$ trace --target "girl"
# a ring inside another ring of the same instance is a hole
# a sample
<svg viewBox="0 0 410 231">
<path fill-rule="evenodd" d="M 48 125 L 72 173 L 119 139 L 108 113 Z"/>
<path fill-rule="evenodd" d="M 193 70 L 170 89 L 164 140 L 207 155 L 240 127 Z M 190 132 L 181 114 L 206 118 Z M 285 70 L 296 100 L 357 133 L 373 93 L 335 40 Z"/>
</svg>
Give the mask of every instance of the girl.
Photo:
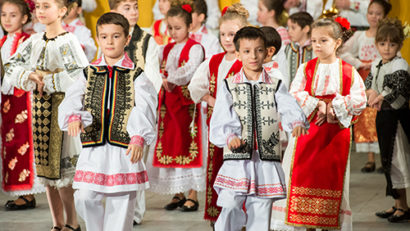
<svg viewBox="0 0 410 231">
<path fill-rule="evenodd" d="M 172 38 L 168 36 L 167 27 L 167 22 L 165 18 L 163 18 L 155 21 L 152 27 L 152 33 L 154 36 L 155 41 L 160 45 L 165 45 L 172 41 Z M 171 5 L 171 0 L 158 0 L 158 3 L 159 9 L 162 15 L 166 16 L 169 9 L 170 9 Z"/>
<path fill-rule="evenodd" d="M 235 52 L 235 47 L 233 40 L 236 32 L 243 27 L 248 25 L 247 19 L 249 15 L 247 10 L 239 3 L 226 8 L 223 13 L 220 19 L 220 40 L 225 52 L 214 55 L 199 66 L 193 77 L 191 82 L 188 87 L 191 97 L 195 103 L 205 102 L 208 106 L 207 111 L 207 129 L 206 136 L 208 158 L 207 162 L 206 193 L 207 197 L 205 207 L 205 213 L 204 218 L 212 222 L 216 221 L 221 210 L 221 208 L 216 205 L 217 195 L 213 187 L 216 176 L 223 162 L 222 157 L 223 149 L 217 147 L 210 143 L 208 139 L 208 130 L 217 92 L 223 83 L 223 79 L 235 74 L 241 69 L 242 63 L 236 59 Z"/>
<path fill-rule="evenodd" d="M 375 39 L 378 22 L 382 19 L 385 18 L 391 9 L 391 4 L 384 0 L 374 0 L 369 5 L 367 13 L 367 20 L 370 26 L 367 31 L 357 31 L 346 43 L 342 50 L 341 58 L 352 65 L 357 69 L 363 80 L 365 80 L 370 71 L 371 62 L 379 56 L 378 52 L 375 45 Z M 377 136 L 375 122 L 376 114 L 376 110 L 371 108 L 366 108 L 358 119 L 358 121 L 354 126 L 354 140 L 356 144 L 356 152 L 368 152 L 368 161 L 361 170 L 363 172 L 373 172 L 375 169 L 375 158 L 374 153 L 379 153 L 379 149 L 377 141 Z"/>
<path fill-rule="evenodd" d="M 57 119 L 57 109 L 64 97 L 64 93 L 71 84 L 76 81 L 76 77 L 88 63 L 87 59 L 78 41 L 73 34 L 68 33 L 62 28 L 61 21 L 67 12 L 68 4 L 62 0 L 36 0 L 36 15 L 40 22 L 46 25 L 46 32 L 34 34 L 21 45 L 16 52 L 5 64 L 5 75 L 2 88 L 4 94 L 11 94 L 14 87 L 27 91 L 33 91 L 33 140 L 37 174 L 46 187 L 47 196 L 53 220 L 53 230 L 80 230 L 77 219 L 73 198 L 73 190 L 71 186 L 75 169 L 75 165 L 81 146 L 80 140 L 69 137 L 58 128 Z M 64 222 L 64 210 L 66 214 L 66 219 Z"/>
<path fill-rule="evenodd" d="M 395 204 L 392 208 L 376 213 L 378 217 L 387 218 L 391 222 L 398 222 L 404 220 L 410 219 L 410 213 L 406 196 L 406 190 L 410 185 L 410 147 L 409 143 L 410 131 L 410 112 L 409 108 L 410 88 L 410 82 L 409 67 L 406 61 L 397 54 L 402 46 L 405 37 L 401 21 L 394 19 L 385 19 L 379 23 L 376 35 L 376 46 L 381 56 L 372 63 L 371 72 L 366 80 L 366 84 L 369 106 L 377 109 L 376 126 L 383 167 L 387 182 L 386 195 L 391 196 L 395 199 Z"/>
<path fill-rule="evenodd" d="M 163 86 L 160 92 L 158 108 L 159 112 L 158 131 L 157 141 L 153 155 L 149 160 L 154 168 L 147 170 L 149 177 L 152 191 L 160 193 L 171 193 L 175 195 L 171 202 L 164 209 L 171 210 L 182 207 L 184 211 L 196 211 L 198 207 L 197 191 L 204 189 L 205 172 L 203 166 L 203 154 L 201 138 L 202 128 L 200 114 L 200 104 L 196 106 L 190 97 L 187 87 L 195 71 L 204 58 L 204 52 L 202 46 L 193 40 L 189 39 L 189 28 L 192 22 L 192 6 L 187 0 L 172 6 L 166 17 L 169 32 L 174 42 L 160 48 L 160 57 L 161 71 L 163 78 Z M 187 201 L 183 192 L 190 190 Z"/>
<path fill-rule="evenodd" d="M 363 82 L 356 70 L 352 66 L 337 58 L 337 51 L 342 45 L 348 34 L 348 27 L 344 24 L 344 28 L 337 22 L 332 19 L 321 19 L 313 22 L 311 38 L 313 50 L 317 58 L 310 61 L 299 67 L 290 89 L 290 93 L 296 98 L 306 115 L 310 120 L 309 134 L 296 139 L 291 138 L 283 160 L 283 165 L 288 188 L 288 198 L 275 205 L 273 209 L 272 228 L 276 230 L 313 230 L 317 228 L 326 229 L 333 229 L 352 230 L 352 224 L 348 190 L 349 186 L 349 175 L 350 127 L 355 115 L 359 115 L 366 105 L 366 99 Z M 315 147 L 314 149 L 305 147 Z M 284 222 L 290 226 L 286 226 Z"/>
<path fill-rule="evenodd" d="M 7 155 L 1 155 L 2 166 L 1 167 L 2 171 L 0 174 L 3 181 L 2 187 L 3 191 L 10 195 L 18 195 L 20 199 L 8 201 L 5 206 L 7 210 L 15 210 L 31 208 L 35 208 L 36 202 L 33 194 L 44 192 L 45 189 L 36 176 L 35 171 L 35 167 L 32 131 L 31 108 L 31 94 L 18 89 L 15 89 L 10 92 L 11 95 L 2 94 L 1 106 L 2 119 L 1 138 L 2 142 L 1 152 Z M 23 0 L 4 0 L 1 5 L 1 22 L 8 34 L 1 39 L 0 43 L 2 60 L 8 60 L 10 56 L 16 52 L 18 46 L 30 36 L 23 32 L 23 26 L 30 22 L 31 14 L 28 4 Z M 15 123 L 10 123 L 7 121 L 15 121 Z M 8 163 L 13 163 L 11 167 Z"/>
<path fill-rule="evenodd" d="M 290 43 L 290 38 L 288 33 L 285 27 L 284 28 L 281 24 L 282 19 L 281 18 L 284 11 L 283 1 L 281 0 L 259 0 L 258 5 L 258 11 L 257 15 L 258 17 L 257 19 L 259 23 L 263 26 L 270 26 L 276 29 L 277 31 L 280 35 L 282 40 L 282 45 L 286 45 Z"/>
</svg>

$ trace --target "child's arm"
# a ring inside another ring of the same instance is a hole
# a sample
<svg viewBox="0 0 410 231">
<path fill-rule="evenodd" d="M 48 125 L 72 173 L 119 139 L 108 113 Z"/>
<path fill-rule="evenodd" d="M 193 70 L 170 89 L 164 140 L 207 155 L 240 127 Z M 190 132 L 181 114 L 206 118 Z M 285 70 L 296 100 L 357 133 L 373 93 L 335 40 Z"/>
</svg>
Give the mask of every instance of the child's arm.
<svg viewBox="0 0 410 231">
<path fill-rule="evenodd" d="M 239 118 L 233 108 L 233 101 L 232 96 L 228 90 L 225 82 L 230 80 L 224 80 L 221 84 L 223 85 L 218 89 L 215 106 L 213 112 L 210 123 L 210 142 L 219 147 L 224 147 L 231 143 L 234 144 L 240 138 L 242 126 L 240 122 Z M 229 146 L 234 147 L 233 145 Z"/>
<path fill-rule="evenodd" d="M 344 44 L 341 50 L 340 58 L 341 58 L 345 61 L 353 66 L 357 69 L 361 67 L 366 67 L 364 68 L 369 69 L 371 64 L 366 64 L 368 65 L 364 66 L 358 57 L 359 57 L 359 47 L 360 41 L 358 41 L 360 33 L 363 33 L 361 32 L 357 32 Z"/>
<path fill-rule="evenodd" d="M 210 75 L 209 66 L 210 58 L 205 61 L 199 65 L 198 69 L 195 72 L 188 86 L 188 90 L 190 91 L 190 95 L 192 99 L 195 103 L 199 103 L 202 100 L 207 102 L 207 100 L 202 98 L 206 96 L 206 95 L 210 96 L 209 93 L 209 87 Z M 217 81 L 216 78 L 215 81 Z"/>
<path fill-rule="evenodd" d="M 158 61 L 160 47 L 158 46 L 153 37 L 151 37 L 148 43 L 148 47 L 146 53 L 144 71 L 145 72 L 147 77 L 150 79 L 154 86 L 156 91 L 159 92 L 160 89 L 162 84 L 162 77 L 160 73 L 160 69 L 159 60 Z"/>
</svg>

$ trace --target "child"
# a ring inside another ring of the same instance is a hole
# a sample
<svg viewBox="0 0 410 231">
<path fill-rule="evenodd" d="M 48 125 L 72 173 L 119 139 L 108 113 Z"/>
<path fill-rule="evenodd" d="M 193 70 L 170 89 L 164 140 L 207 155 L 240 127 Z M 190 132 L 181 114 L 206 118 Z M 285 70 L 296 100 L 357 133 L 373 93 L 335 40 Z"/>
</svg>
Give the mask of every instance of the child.
<svg viewBox="0 0 410 231">
<path fill-rule="evenodd" d="M 191 99 L 187 87 L 195 71 L 204 58 L 204 52 L 202 46 L 193 40 L 189 39 L 189 28 L 192 22 L 192 4 L 179 4 L 175 3 L 167 13 L 166 18 L 170 35 L 176 41 L 160 48 L 161 72 L 163 76 L 163 87 L 160 92 L 158 110 L 159 110 L 158 133 L 156 145 L 148 165 L 154 167 L 148 170 L 152 192 L 175 194 L 171 202 L 164 208 L 168 210 L 173 210 L 180 206 L 184 211 L 196 211 L 198 207 L 197 191 L 205 190 L 205 173 L 203 165 L 203 152 L 201 138 L 202 130 L 200 114 L 200 105 L 195 105 Z M 190 190 L 187 201 L 183 192 Z"/>
<path fill-rule="evenodd" d="M 201 64 L 196 71 L 188 87 L 192 100 L 196 103 L 205 102 L 208 106 L 204 114 L 206 115 L 206 130 L 207 154 L 208 152 L 207 162 L 206 193 L 207 197 L 204 212 L 205 210 L 204 218 L 211 221 L 211 224 L 215 222 L 220 214 L 221 208 L 216 205 L 217 198 L 217 194 L 213 187 L 216 176 L 223 162 L 222 154 L 224 150 L 215 146 L 209 142 L 208 137 L 209 124 L 218 90 L 223 84 L 223 80 L 239 72 L 242 67 L 242 63 L 236 59 L 235 48 L 233 41 L 234 36 L 239 29 L 248 25 L 247 19 L 249 15 L 247 11 L 242 5 L 238 3 L 226 8 L 220 19 L 220 40 L 225 52 L 214 55 Z"/>
<path fill-rule="evenodd" d="M 366 100 L 363 82 L 356 70 L 352 66 L 337 58 L 337 51 L 347 38 L 343 36 L 348 34 L 340 24 L 332 19 L 321 19 L 313 22 L 311 38 L 313 50 L 317 57 L 299 67 L 290 89 L 290 93 L 295 97 L 310 121 L 309 134 L 297 139 L 291 139 L 285 154 L 283 162 L 288 190 L 287 204 L 282 200 L 274 206 L 272 228 L 276 230 L 286 229 L 284 222 L 289 225 L 313 230 L 317 228 L 324 229 L 333 229 L 352 230 L 352 224 L 348 190 L 349 186 L 349 178 L 350 126 L 353 120 L 353 116 L 358 115 L 365 108 Z"/>
<path fill-rule="evenodd" d="M 367 20 L 370 26 L 368 30 L 364 31 L 357 31 L 346 43 L 342 51 L 341 58 L 352 65 L 357 69 L 363 80 L 366 79 L 370 71 L 371 62 L 380 56 L 376 48 L 375 42 L 375 38 L 378 24 L 381 19 L 385 18 L 391 9 L 391 4 L 384 0 L 373 0 L 369 5 L 367 13 Z M 364 167 L 360 170 L 363 172 L 372 172 L 376 170 L 375 161 L 375 153 L 379 153 L 379 147 L 377 141 L 377 135 L 375 121 L 377 110 L 370 108 L 366 108 L 360 116 L 357 123 L 354 126 L 354 140 L 356 144 L 356 152 L 368 152 L 368 160 Z"/>
<path fill-rule="evenodd" d="M 406 188 L 410 187 L 410 146 L 409 142 L 410 132 L 410 112 L 409 108 L 410 90 L 410 82 L 409 67 L 406 61 L 401 57 L 397 56 L 405 38 L 401 21 L 394 19 L 384 19 L 379 24 L 377 29 L 375 41 L 377 49 L 381 56 L 372 63 L 371 72 L 366 80 L 366 84 L 369 106 L 373 107 L 377 109 L 376 126 L 381 156 L 382 164 L 387 182 L 386 195 L 394 197 L 395 203 L 392 208 L 376 213 L 378 217 L 387 218 L 391 222 L 398 222 L 410 219 L 410 211 L 407 203 Z"/>
<path fill-rule="evenodd" d="M 167 28 L 167 23 L 165 18 L 157 20 L 153 23 L 152 29 L 152 33 L 157 44 L 161 45 L 165 45 L 171 42 L 172 38 L 168 35 Z M 158 4 L 160 12 L 163 16 L 166 16 L 169 9 L 170 9 L 171 5 L 171 0 L 158 0 Z"/>
<path fill-rule="evenodd" d="M 287 12 L 291 15 L 300 12 L 305 12 L 309 13 L 315 20 L 321 16 L 323 9 L 323 5 L 324 1 L 322 0 L 285 0 L 284 3 L 284 7 Z"/>
<path fill-rule="evenodd" d="M 217 175 L 214 186 L 218 194 L 217 204 L 222 207 L 222 211 L 215 225 L 215 230 L 241 230 L 244 225 L 247 230 L 269 230 L 269 224 L 271 207 L 274 200 L 286 197 L 283 171 L 280 164 L 278 113 L 282 115 L 282 124 L 287 131 L 293 131 L 295 137 L 306 133 L 306 119 L 301 109 L 294 98 L 288 93 L 286 88 L 279 79 L 268 75 L 262 66 L 264 60 L 266 56 L 266 41 L 262 31 L 254 27 L 245 27 L 237 32 L 234 39 L 237 57 L 243 64 L 241 71 L 225 80 L 223 85 L 218 92 L 213 115 L 211 119 L 210 140 L 214 145 L 224 148 L 223 156 L 224 162 Z M 246 209 L 246 215 L 243 210 L 244 204 Z"/>
<path fill-rule="evenodd" d="M 262 26 L 270 26 L 276 29 L 279 34 L 280 34 L 282 42 L 282 44 L 286 45 L 290 43 L 290 40 L 289 35 L 286 29 L 286 28 L 281 25 L 280 26 L 281 16 L 284 10 L 283 1 L 281 0 L 259 0 L 258 5 L 258 22 L 262 24 Z"/>
<path fill-rule="evenodd" d="M 313 19 L 311 15 L 305 12 L 300 12 L 291 15 L 288 20 L 288 29 L 291 43 L 286 46 L 285 51 L 287 58 L 289 68 L 290 78 L 290 83 L 292 82 L 300 65 L 312 59 L 314 55 L 312 49 L 310 38 L 311 28 L 311 24 L 313 23 Z"/>
<path fill-rule="evenodd" d="M 35 208 L 36 202 L 33 193 L 40 193 L 45 191 L 45 189 L 36 176 L 35 169 L 34 153 L 32 132 L 31 103 L 31 93 L 16 89 L 4 89 L 5 92 L 10 92 L 10 95 L 2 94 L 1 119 L 3 121 L 1 129 L 1 137 L 2 143 L 1 152 L 7 155 L 1 155 L 1 159 L 0 174 L 2 183 L 2 189 L 7 195 L 20 196 L 18 199 L 9 201 L 5 204 L 6 210 L 18 210 L 31 208 Z M 8 60 L 10 56 L 16 52 L 18 46 L 30 36 L 23 32 L 23 26 L 30 22 L 31 14 L 28 4 L 23 0 L 5 0 L 0 4 L 2 25 L 8 33 L 0 40 L 1 54 L 2 60 Z M 10 135 L 15 135 L 11 140 Z M 15 123 L 9 123 L 9 121 L 15 121 Z M 8 163 L 14 163 L 11 167 Z"/>
<path fill-rule="evenodd" d="M 366 19 L 366 15 L 367 9 L 369 5 L 372 0 L 327 0 L 326 4 L 324 9 L 329 9 L 332 7 L 338 9 L 339 13 L 340 16 L 348 19 L 348 20 L 351 24 L 352 28 L 354 31 L 359 30 L 366 30 L 369 26 L 369 25 Z"/>
<path fill-rule="evenodd" d="M 129 23 L 125 17 L 116 13 L 106 13 L 100 17 L 97 23 L 97 41 L 103 52 L 103 56 L 84 70 L 83 76 L 68 90 L 67 95 L 60 107 L 59 125 L 72 136 L 76 136 L 82 131 L 81 137 L 83 148 L 77 164 L 73 187 L 79 190 L 75 192 L 75 205 L 81 217 L 85 220 L 87 230 L 132 230 L 134 208 L 136 201 L 136 191 L 144 190 L 149 187 L 145 164 L 141 161 L 144 144 L 149 144 L 154 140 L 155 112 L 157 104 L 156 92 L 153 86 L 140 68 L 135 68 L 134 64 L 125 53 L 124 48 L 129 40 Z M 108 94 L 113 99 L 103 98 Z M 105 197 L 105 209 L 102 201 Z"/>
<path fill-rule="evenodd" d="M 79 17 L 82 11 L 82 0 L 71 0 L 72 7 L 67 16 L 63 20 L 63 28 L 67 31 L 74 34 L 78 39 L 87 57 L 90 62 L 94 59 L 97 49 L 94 41 L 91 35 L 91 31 L 86 27 Z"/>
<path fill-rule="evenodd" d="M 193 6 L 192 17 L 192 23 L 190 35 L 190 38 L 201 44 L 205 50 L 205 60 L 215 54 L 219 53 L 223 51 L 217 38 L 213 34 L 209 32 L 205 24 L 207 17 L 207 6 L 205 0 L 194 0 Z"/>
<path fill-rule="evenodd" d="M 68 9 L 63 0 L 36 0 L 36 15 L 40 22 L 46 25 L 46 32 L 34 34 L 17 48 L 16 52 L 5 64 L 6 73 L 3 82 L 3 93 L 10 94 L 14 87 L 27 91 L 34 91 L 33 98 L 33 140 L 37 174 L 46 187 L 48 202 L 52 214 L 54 230 L 60 230 L 64 225 L 80 231 L 75 211 L 73 197 L 73 190 L 71 185 L 75 169 L 75 164 L 81 148 L 79 139 L 69 137 L 58 128 L 57 120 L 58 114 L 57 109 L 62 100 L 68 87 L 77 80 L 77 76 L 88 63 L 87 59 L 76 37 L 72 34 L 65 31 L 60 23 Z M 66 215 L 66 221 L 64 221 L 64 208 Z M 6 93 L 4 89 L 10 89 Z"/>
</svg>

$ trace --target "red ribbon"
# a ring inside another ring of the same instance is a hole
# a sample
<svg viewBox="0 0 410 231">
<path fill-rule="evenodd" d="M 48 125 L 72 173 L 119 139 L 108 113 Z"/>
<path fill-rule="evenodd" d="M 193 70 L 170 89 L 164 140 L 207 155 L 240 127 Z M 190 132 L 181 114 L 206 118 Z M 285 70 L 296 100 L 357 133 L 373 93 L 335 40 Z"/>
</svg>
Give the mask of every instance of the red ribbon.
<svg viewBox="0 0 410 231">
<path fill-rule="evenodd" d="M 221 13 L 221 16 L 223 16 L 226 12 L 228 8 L 228 6 L 224 7 Z"/>
<path fill-rule="evenodd" d="M 340 17 L 338 17 L 334 20 L 339 23 L 341 26 L 347 30 L 351 29 L 350 28 L 350 23 L 346 18 L 342 17 L 338 16 Z"/>
<path fill-rule="evenodd" d="M 185 4 L 181 6 L 183 10 L 184 10 L 189 13 L 193 12 L 192 11 L 192 7 L 188 4 Z"/>
</svg>

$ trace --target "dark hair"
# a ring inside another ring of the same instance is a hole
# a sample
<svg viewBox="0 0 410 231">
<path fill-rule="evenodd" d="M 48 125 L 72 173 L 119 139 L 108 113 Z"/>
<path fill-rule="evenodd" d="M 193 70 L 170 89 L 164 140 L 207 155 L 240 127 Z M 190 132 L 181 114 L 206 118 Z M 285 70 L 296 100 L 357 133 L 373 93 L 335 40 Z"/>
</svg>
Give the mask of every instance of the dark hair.
<svg viewBox="0 0 410 231">
<path fill-rule="evenodd" d="M 30 22 L 31 20 L 31 14 L 29 6 L 26 1 L 22 0 L 3 0 L 1 3 L 0 7 L 1 11 L 5 3 L 8 3 L 16 5 L 19 9 L 22 14 L 22 16 L 26 15 L 27 16 L 27 20 L 25 24 L 24 25 Z"/>
<path fill-rule="evenodd" d="M 192 10 L 192 2 L 188 0 L 173 0 L 175 1 L 171 1 L 171 7 L 167 13 L 166 17 L 174 17 L 178 16 L 183 18 L 186 25 L 189 27 L 189 26 L 192 22 L 192 12 L 189 12 L 182 8 L 183 5 L 189 5 L 191 8 Z"/>
<path fill-rule="evenodd" d="M 383 9 L 384 13 L 385 18 L 386 17 L 392 8 L 392 6 L 388 1 L 384 0 L 372 0 L 368 6 L 368 8 L 373 4 L 375 3 L 380 5 Z"/>
<path fill-rule="evenodd" d="M 207 14 L 207 9 L 208 11 L 207 5 L 205 1 L 206 0 L 194 0 L 193 5 L 193 9 L 192 13 L 194 13 L 194 12 L 198 14 L 198 15 L 203 14 L 204 14 L 205 18 L 204 19 L 204 23 L 206 20 L 208 15 Z"/>
<path fill-rule="evenodd" d="M 127 36 L 129 35 L 129 28 L 130 26 L 128 21 L 123 15 L 116 13 L 113 12 L 109 12 L 104 14 L 98 19 L 96 27 L 97 35 L 97 37 L 99 33 L 98 31 L 98 27 L 103 25 L 110 24 L 118 25 L 122 27 L 123 29 L 124 35 Z"/>
<path fill-rule="evenodd" d="M 346 29 L 344 28 L 337 22 L 332 18 L 322 18 L 322 19 L 315 20 L 311 26 L 311 29 L 322 27 L 330 27 L 331 31 L 330 35 L 334 40 L 341 39 L 342 43 L 337 50 L 337 53 L 343 45 L 343 43 L 347 41 L 353 34 L 353 33 L 350 29 Z"/>
<path fill-rule="evenodd" d="M 282 0 L 261 0 L 264 5 L 265 5 L 268 10 L 269 11 L 274 10 L 275 12 L 275 19 L 278 24 L 281 20 L 282 14 L 284 10 L 284 1 Z"/>
<path fill-rule="evenodd" d="M 375 41 L 378 42 L 388 41 L 399 44 L 400 46 L 402 45 L 405 38 L 403 30 L 402 22 L 400 20 L 396 19 L 385 18 L 379 22 L 376 34 Z"/>
<path fill-rule="evenodd" d="M 276 30 L 275 28 L 268 26 L 262 26 L 264 27 L 260 27 L 260 29 L 263 33 L 266 40 L 266 47 L 274 47 L 275 49 L 275 51 L 274 55 L 277 54 L 281 47 L 281 43 L 282 43 L 280 35 Z"/>
<path fill-rule="evenodd" d="M 314 22 L 313 18 L 309 13 L 305 12 L 298 12 L 289 16 L 289 20 L 290 20 L 294 23 L 298 24 L 302 29 L 306 27 L 304 26 L 309 26 L 309 28 L 311 28 L 311 24 Z M 310 34 L 310 29 L 309 32 L 308 34 Z"/>
<path fill-rule="evenodd" d="M 239 51 L 240 45 L 240 40 L 242 39 L 257 40 L 259 37 L 263 42 L 266 49 L 267 46 L 267 42 L 264 34 L 261 29 L 251 26 L 241 28 L 238 32 L 237 30 L 236 34 L 235 34 L 233 42 L 234 42 L 236 51 Z"/>
<path fill-rule="evenodd" d="M 116 9 L 121 2 L 127 1 L 128 0 L 108 0 L 108 3 L 111 10 Z M 138 0 L 134 0 L 136 2 L 138 3 Z M 129 1 L 133 1 L 133 0 L 129 0 Z"/>
</svg>

